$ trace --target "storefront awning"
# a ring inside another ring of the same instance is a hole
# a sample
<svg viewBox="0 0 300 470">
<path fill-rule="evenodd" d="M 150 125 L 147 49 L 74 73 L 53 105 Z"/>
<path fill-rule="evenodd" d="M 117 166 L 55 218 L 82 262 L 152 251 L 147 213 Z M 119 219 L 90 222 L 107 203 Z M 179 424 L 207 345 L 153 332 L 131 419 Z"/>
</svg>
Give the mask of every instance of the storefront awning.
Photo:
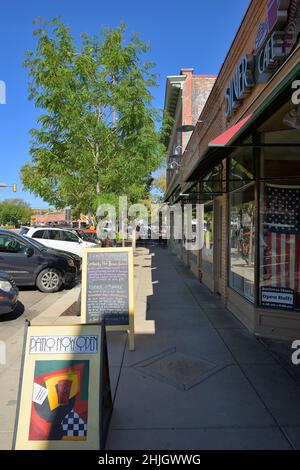
<svg viewBox="0 0 300 470">
<path fill-rule="evenodd" d="M 243 119 L 220 135 L 213 140 L 209 142 L 208 146 L 209 148 L 224 147 L 230 146 L 233 142 L 237 139 L 241 132 L 243 132 L 249 123 L 253 115 L 253 113 L 251 113 Z"/>
<path fill-rule="evenodd" d="M 190 168 L 185 177 L 186 182 L 198 181 L 207 171 L 229 155 L 233 148 L 251 147 L 282 146 L 284 144 L 266 144 L 262 142 L 245 142 L 246 138 L 263 123 L 264 119 L 272 114 L 273 110 L 277 108 L 279 100 L 283 101 L 291 98 L 291 94 L 292 90 L 291 85 L 293 81 L 299 79 L 300 75 L 300 63 L 298 63 L 277 86 L 272 91 L 253 113 L 250 113 L 229 129 L 211 141 L 203 152 Z M 297 144 L 291 144 L 285 143 L 283 147 L 294 146 Z"/>
</svg>

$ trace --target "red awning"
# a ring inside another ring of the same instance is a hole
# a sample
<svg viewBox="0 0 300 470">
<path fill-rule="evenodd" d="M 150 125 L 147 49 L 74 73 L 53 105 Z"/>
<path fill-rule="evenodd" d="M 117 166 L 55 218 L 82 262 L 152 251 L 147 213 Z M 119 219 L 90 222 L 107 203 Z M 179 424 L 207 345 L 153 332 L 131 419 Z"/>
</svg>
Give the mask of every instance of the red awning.
<svg viewBox="0 0 300 470">
<path fill-rule="evenodd" d="M 246 124 L 250 119 L 253 115 L 253 112 L 246 117 L 230 128 L 213 140 L 209 142 L 208 147 L 224 147 L 228 146 L 233 142 L 243 129 L 246 125 Z"/>
</svg>

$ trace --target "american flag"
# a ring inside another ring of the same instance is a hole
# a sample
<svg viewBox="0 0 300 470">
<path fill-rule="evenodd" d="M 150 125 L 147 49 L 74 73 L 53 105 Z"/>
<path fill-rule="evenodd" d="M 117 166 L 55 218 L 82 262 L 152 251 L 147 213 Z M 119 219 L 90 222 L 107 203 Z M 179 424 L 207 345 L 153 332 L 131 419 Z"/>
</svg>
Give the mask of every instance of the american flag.
<svg viewBox="0 0 300 470">
<path fill-rule="evenodd" d="M 292 186 L 266 185 L 265 198 L 265 213 L 264 222 L 265 244 L 264 256 L 265 260 L 265 285 L 274 287 L 289 288 L 296 292 L 300 292 L 300 186 Z"/>
</svg>

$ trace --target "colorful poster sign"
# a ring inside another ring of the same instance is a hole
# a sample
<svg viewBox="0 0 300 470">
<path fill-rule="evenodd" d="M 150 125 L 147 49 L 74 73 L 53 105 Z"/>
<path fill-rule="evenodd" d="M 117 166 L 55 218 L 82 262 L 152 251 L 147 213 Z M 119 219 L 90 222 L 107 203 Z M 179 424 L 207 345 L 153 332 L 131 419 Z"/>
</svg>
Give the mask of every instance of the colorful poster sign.
<svg viewBox="0 0 300 470">
<path fill-rule="evenodd" d="M 75 440 L 86 441 L 87 437 L 88 423 L 88 398 L 89 372 L 89 360 L 80 361 L 70 360 L 59 361 L 53 360 L 38 360 L 35 364 L 29 433 L 28 437 L 30 441 L 44 441 Z"/>
<path fill-rule="evenodd" d="M 59 325 L 54 326 L 27 326 L 24 344 L 24 351 L 19 390 L 19 400 L 15 426 L 14 449 L 21 449 L 60 450 L 67 449 L 93 449 L 97 450 L 103 447 L 110 414 L 112 409 L 105 334 L 104 327 L 97 325 Z"/>
</svg>

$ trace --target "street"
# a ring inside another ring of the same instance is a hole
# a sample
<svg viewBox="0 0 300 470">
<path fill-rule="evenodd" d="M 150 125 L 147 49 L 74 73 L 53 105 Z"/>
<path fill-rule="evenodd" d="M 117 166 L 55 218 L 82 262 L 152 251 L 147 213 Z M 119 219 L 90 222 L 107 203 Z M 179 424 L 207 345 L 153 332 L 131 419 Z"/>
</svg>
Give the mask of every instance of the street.
<svg viewBox="0 0 300 470">
<path fill-rule="evenodd" d="M 41 292 L 35 288 L 20 287 L 19 301 L 15 311 L 9 314 L 0 316 L 0 340 L 6 341 L 21 330 L 22 330 L 26 319 L 30 321 L 51 305 L 53 303 L 64 295 L 65 290 L 62 290 L 57 293 L 46 294 Z"/>
</svg>

